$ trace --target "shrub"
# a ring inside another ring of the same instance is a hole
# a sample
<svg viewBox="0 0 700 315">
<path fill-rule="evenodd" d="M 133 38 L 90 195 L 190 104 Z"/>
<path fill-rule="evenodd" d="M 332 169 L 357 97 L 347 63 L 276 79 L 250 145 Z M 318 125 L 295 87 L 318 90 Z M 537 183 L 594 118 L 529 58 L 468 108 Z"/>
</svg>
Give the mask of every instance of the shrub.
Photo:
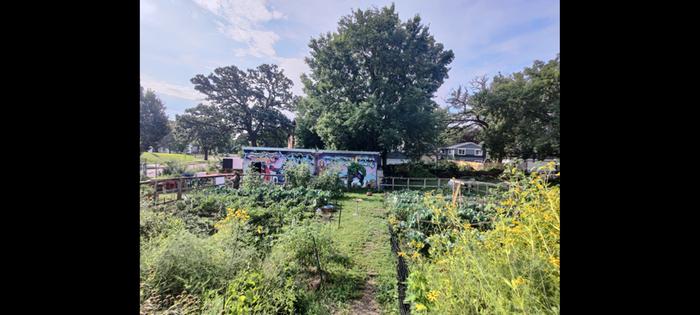
<svg viewBox="0 0 700 315">
<path fill-rule="evenodd" d="M 343 194 L 344 184 L 343 186 L 342 180 L 339 176 L 337 172 L 326 171 L 313 178 L 311 185 L 312 188 L 321 190 L 329 192 L 331 199 L 336 199 L 340 198 Z"/>
<path fill-rule="evenodd" d="M 184 222 L 181 220 L 168 213 L 164 212 L 149 210 L 144 210 L 140 212 L 140 235 L 143 240 L 148 240 L 157 237 L 171 234 L 184 228 Z"/>
<path fill-rule="evenodd" d="M 199 290 L 206 286 L 217 285 L 213 282 L 219 279 L 219 267 L 214 262 L 211 251 L 204 240 L 198 238 L 184 229 L 162 240 L 159 246 L 154 247 L 152 252 L 145 253 L 145 261 L 142 266 L 143 297 L 173 295 L 178 295 L 186 289 L 191 292 Z"/>
<path fill-rule="evenodd" d="M 185 164 L 174 161 L 165 161 L 165 166 L 163 170 L 163 175 L 179 175 L 185 172 L 186 172 L 187 169 Z"/>
<path fill-rule="evenodd" d="M 286 176 L 285 181 L 285 185 L 291 187 L 307 187 L 311 182 L 312 178 L 311 171 L 312 171 L 308 164 L 304 163 L 298 163 L 291 166 L 287 166 L 285 169 L 285 174 Z"/>
<path fill-rule="evenodd" d="M 261 187 L 265 184 L 259 172 L 254 170 L 250 170 L 242 177 L 241 184 L 241 189 L 250 191 Z"/>
<path fill-rule="evenodd" d="M 239 271 L 248 269 L 255 264 L 255 250 L 252 244 L 251 234 L 245 224 L 228 218 L 219 223 L 217 233 L 208 238 L 200 238 L 186 230 L 180 230 L 152 245 L 146 251 L 142 251 L 142 298 L 148 298 L 154 296 L 175 296 L 185 291 L 196 294 L 201 294 L 210 289 L 222 288 L 227 279 L 232 279 Z"/>
</svg>

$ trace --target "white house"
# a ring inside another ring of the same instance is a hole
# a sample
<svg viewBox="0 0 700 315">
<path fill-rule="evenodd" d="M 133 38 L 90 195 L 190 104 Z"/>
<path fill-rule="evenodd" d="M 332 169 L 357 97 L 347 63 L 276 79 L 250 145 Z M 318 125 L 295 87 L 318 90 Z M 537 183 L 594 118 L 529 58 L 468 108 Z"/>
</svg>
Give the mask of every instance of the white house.
<svg viewBox="0 0 700 315">
<path fill-rule="evenodd" d="M 463 143 L 459 143 L 451 146 L 445 147 L 439 149 L 440 155 L 440 159 L 453 160 L 463 161 L 478 162 L 485 162 L 486 155 L 481 145 L 473 142 L 465 142 Z"/>
</svg>

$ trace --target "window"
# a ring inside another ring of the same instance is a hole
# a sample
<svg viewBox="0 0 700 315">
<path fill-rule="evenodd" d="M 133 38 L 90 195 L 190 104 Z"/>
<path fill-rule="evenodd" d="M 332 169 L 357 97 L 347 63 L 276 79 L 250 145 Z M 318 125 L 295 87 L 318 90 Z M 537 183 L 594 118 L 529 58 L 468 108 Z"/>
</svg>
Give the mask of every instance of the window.
<svg viewBox="0 0 700 315">
<path fill-rule="evenodd" d="M 452 149 L 451 148 L 448 152 L 449 155 L 454 155 L 454 150 Z"/>
<path fill-rule="evenodd" d="M 458 149 L 458 155 L 466 155 L 466 149 Z"/>
<path fill-rule="evenodd" d="M 481 156 L 482 154 L 482 150 L 478 149 L 475 149 L 475 155 L 477 156 Z"/>
</svg>

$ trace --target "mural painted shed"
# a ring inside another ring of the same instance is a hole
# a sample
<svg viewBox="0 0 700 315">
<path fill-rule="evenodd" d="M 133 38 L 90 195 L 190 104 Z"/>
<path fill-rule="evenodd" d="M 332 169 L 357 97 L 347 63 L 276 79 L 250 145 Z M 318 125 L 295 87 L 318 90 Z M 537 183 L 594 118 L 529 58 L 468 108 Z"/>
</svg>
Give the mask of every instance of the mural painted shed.
<svg viewBox="0 0 700 315">
<path fill-rule="evenodd" d="M 301 163 L 309 164 L 312 174 L 317 175 L 326 172 L 337 172 L 344 180 L 351 176 L 353 186 L 370 187 L 376 187 L 377 181 L 377 170 L 381 161 L 380 152 L 319 150 L 263 147 L 243 147 L 243 169 L 245 174 L 253 169 L 265 175 L 265 180 L 280 183 L 284 183 L 284 170 L 290 166 Z"/>
</svg>

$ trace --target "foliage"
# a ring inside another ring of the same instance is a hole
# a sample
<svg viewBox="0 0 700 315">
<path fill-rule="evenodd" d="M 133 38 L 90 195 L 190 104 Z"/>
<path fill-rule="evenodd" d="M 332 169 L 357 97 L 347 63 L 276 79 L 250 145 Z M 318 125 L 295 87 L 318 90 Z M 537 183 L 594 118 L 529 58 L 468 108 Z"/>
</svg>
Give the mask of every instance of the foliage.
<svg viewBox="0 0 700 315">
<path fill-rule="evenodd" d="M 200 104 L 195 107 L 186 109 L 184 114 L 180 115 L 176 115 L 176 139 L 183 142 L 192 142 L 198 145 L 204 153 L 204 159 L 208 160 L 209 153 L 212 149 L 226 147 L 230 140 L 229 133 L 229 128 L 224 122 L 224 116 L 215 105 L 209 105 Z"/>
<path fill-rule="evenodd" d="M 246 138 L 252 146 L 264 145 L 271 146 L 286 142 L 287 136 L 292 131 L 292 123 L 280 110 L 294 110 L 294 102 L 291 90 L 292 82 L 277 65 L 262 64 L 256 68 L 244 71 L 235 66 L 230 66 L 217 68 L 207 76 L 200 74 L 191 79 L 195 89 L 205 95 L 207 99 L 222 116 L 222 120 L 229 127 L 233 133 L 244 133 Z"/>
<path fill-rule="evenodd" d="M 330 193 L 330 199 L 336 200 L 343 195 L 343 190 L 344 186 L 340 177 L 338 173 L 328 170 L 312 178 L 311 185 L 312 188 L 322 190 Z"/>
<path fill-rule="evenodd" d="M 142 246 L 141 259 L 142 300 L 154 297 L 174 296 L 186 292 L 201 294 L 208 290 L 220 287 L 239 272 L 254 264 L 256 255 L 251 232 L 244 222 L 226 219 L 217 224 L 218 230 L 213 236 L 206 238 L 200 238 L 185 229 L 175 229 L 169 235 L 147 242 L 147 246 Z M 142 234 L 143 242 L 146 236 Z"/>
<path fill-rule="evenodd" d="M 165 235 L 169 235 L 184 228 L 184 223 L 176 217 L 166 212 L 147 210 L 140 212 L 140 235 L 143 240 L 148 240 Z"/>
<path fill-rule="evenodd" d="M 293 165 L 289 165 L 285 167 L 285 185 L 292 187 L 306 187 L 311 183 L 312 179 L 311 169 L 308 164 L 304 163 L 298 163 Z"/>
<path fill-rule="evenodd" d="M 300 120 L 298 135 L 302 135 L 304 144 L 313 145 L 324 144 L 327 148 L 356 150 L 378 150 L 386 153 L 401 146 L 408 155 L 416 157 L 430 150 L 438 131 L 437 117 L 435 111 L 438 107 L 432 99 L 433 95 L 447 77 L 448 67 L 454 57 L 453 52 L 436 41 L 418 15 L 402 23 L 392 4 L 381 9 L 357 10 L 339 20 L 337 32 L 325 34 L 310 41 L 311 57 L 306 59 L 311 71 L 310 76 L 303 75 L 302 79 L 307 97 L 298 104 Z"/>
<path fill-rule="evenodd" d="M 451 116 L 452 127 L 474 127 L 482 129 L 476 138 L 483 141 L 491 157 L 498 161 L 506 157 L 537 158 L 559 157 L 560 109 L 560 70 L 559 55 L 549 62 L 535 61 L 533 66 L 507 76 L 499 74 L 488 85 L 485 77 L 473 81 L 473 91 L 471 95 L 461 88 L 456 90 L 448 101 L 457 112 Z"/>
<path fill-rule="evenodd" d="M 398 165 L 388 165 L 384 167 L 385 171 L 385 176 L 402 177 L 428 177 L 451 178 L 473 178 L 480 181 L 490 181 L 488 182 L 498 181 L 499 177 L 503 172 L 503 168 L 496 167 L 480 170 L 474 170 L 465 166 L 461 166 L 451 161 L 440 161 L 437 163 L 432 163 L 416 162 Z"/>
<path fill-rule="evenodd" d="M 163 169 L 163 175 L 179 175 L 184 173 L 188 170 L 187 169 L 186 165 L 175 161 L 167 161 L 165 162 L 165 166 Z"/>
<path fill-rule="evenodd" d="M 297 290 L 290 278 L 283 279 L 280 284 L 277 278 L 262 274 L 256 271 L 251 271 L 241 274 L 230 282 L 223 297 L 225 301 L 224 313 L 241 315 L 252 314 L 294 314 L 295 306 L 297 299 Z"/>
<path fill-rule="evenodd" d="M 144 95 L 143 87 L 141 87 L 140 92 L 140 148 L 141 152 L 147 151 L 151 147 L 156 148 L 163 137 L 165 137 L 170 131 L 167 115 L 165 113 L 165 107 L 162 101 L 156 96 L 155 92 L 149 89 Z"/>
<path fill-rule="evenodd" d="M 560 296 L 559 187 L 549 187 L 544 176 L 534 173 L 527 176 L 514 170 L 509 170 L 511 188 L 503 195 L 498 203 L 493 203 L 495 212 L 493 228 L 480 230 L 464 223 L 455 207 L 427 200 L 434 215 L 441 217 L 444 221 L 431 218 L 431 222 L 437 222 L 434 233 L 425 239 L 425 243 L 431 245 L 426 256 L 421 252 L 410 254 L 411 272 L 408 279 L 408 299 L 417 313 L 459 314 L 506 313 L 538 313 L 559 314 Z"/>
</svg>

